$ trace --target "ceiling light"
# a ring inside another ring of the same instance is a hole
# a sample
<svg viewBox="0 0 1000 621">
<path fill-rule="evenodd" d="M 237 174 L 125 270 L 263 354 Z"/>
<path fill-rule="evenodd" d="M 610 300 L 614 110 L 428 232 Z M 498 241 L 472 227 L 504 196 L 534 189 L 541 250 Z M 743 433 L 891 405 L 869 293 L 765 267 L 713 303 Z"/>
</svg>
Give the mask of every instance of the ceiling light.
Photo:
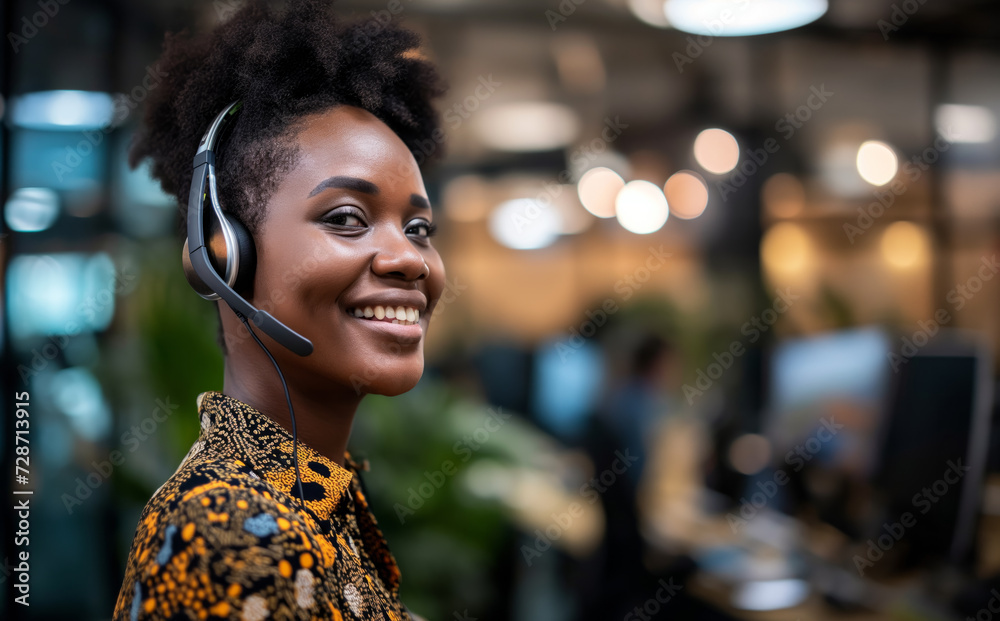
<svg viewBox="0 0 1000 621">
<path fill-rule="evenodd" d="M 577 138 L 579 131 L 579 121 L 575 112 L 567 106 L 548 102 L 518 102 L 497 105 L 479 112 L 473 119 L 473 127 L 476 134 L 484 144 L 497 150 L 519 152 L 545 151 L 565 147 Z"/>
<path fill-rule="evenodd" d="M 621 189 L 625 186 L 625 182 L 620 175 L 614 171 L 604 167 L 599 167 L 586 171 L 578 183 L 577 190 L 581 203 L 587 211 L 600 218 L 610 218 L 615 216 L 615 199 Z"/>
<path fill-rule="evenodd" d="M 679 171 L 669 178 L 664 187 L 664 193 L 667 199 L 671 212 L 680 219 L 692 219 L 701 215 L 707 207 L 708 201 L 708 188 L 700 175 L 691 171 Z"/>
<path fill-rule="evenodd" d="M 898 159 L 892 148 L 885 143 L 878 141 L 867 141 L 861 145 L 857 152 L 856 163 L 858 172 L 865 181 L 876 186 L 882 186 L 891 181 L 896 175 L 898 171 Z"/>
<path fill-rule="evenodd" d="M 648 25 L 660 28 L 667 28 L 671 25 L 666 18 L 663 0 L 628 0 L 628 7 L 631 13 L 637 18 Z"/>
<path fill-rule="evenodd" d="M 942 104 L 935 111 L 935 124 L 938 132 L 950 142 L 967 143 L 987 143 L 992 141 L 996 134 L 996 122 L 993 114 L 988 108 L 980 106 L 952 104 Z"/>
<path fill-rule="evenodd" d="M 113 120 L 114 104 L 111 95 L 106 93 L 75 90 L 53 90 L 28 93 L 12 98 L 11 102 L 10 119 L 14 126 L 31 129 L 54 130 L 60 131 L 98 129 L 110 126 Z"/>
<path fill-rule="evenodd" d="M 616 215 L 619 222 L 625 229 L 637 234 L 648 234 L 659 230 L 668 219 L 669 211 L 667 200 L 661 189 L 655 184 L 642 180 L 635 180 L 626 184 L 618 194 L 616 198 Z"/>
<path fill-rule="evenodd" d="M 703 130 L 697 137 L 694 144 L 694 154 L 697 161 L 705 170 L 717 174 L 724 174 L 734 169 L 739 161 L 739 147 L 735 138 L 727 131 L 716 128 Z"/>
<path fill-rule="evenodd" d="M 546 204 L 534 199 L 522 198 L 504 202 L 497 206 L 489 216 L 489 229 L 492 236 L 502 245 L 515 249 L 535 249 L 551 245 L 559 235 L 561 224 L 558 214 Z"/>
<path fill-rule="evenodd" d="M 810 266 L 812 254 L 812 244 L 809 237 L 799 225 L 785 222 L 771 227 L 765 234 L 761 242 L 761 261 L 768 272 L 779 273 L 786 275 L 800 273 Z"/>
<path fill-rule="evenodd" d="M 905 221 L 897 221 L 890 225 L 882 235 L 880 246 L 883 258 L 893 267 L 902 268 L 910 267 L 921 263 L 928 258 L 929 250 L 927 237 L 922 228 L 914 223 Z"/>
<path fill-rule="evenodd" d="M 21 188 L 13 192 L 6 204 L 4 212 L 5 220 L 10 229 L 22 232 L 36 232 L 43 231 L 52 226 L 59 214 L 60 208 L 58 195 L 52 188 Z"/>
<path fill-rule="evenodd" d="M 720 36 L 739 36 L 765 34 L 793 29 L 815 21 L 827 11 L 828 0 L 665 0 L 664 12 L 667 19 L 674 28 L 697 35 Z"/>
</svg>

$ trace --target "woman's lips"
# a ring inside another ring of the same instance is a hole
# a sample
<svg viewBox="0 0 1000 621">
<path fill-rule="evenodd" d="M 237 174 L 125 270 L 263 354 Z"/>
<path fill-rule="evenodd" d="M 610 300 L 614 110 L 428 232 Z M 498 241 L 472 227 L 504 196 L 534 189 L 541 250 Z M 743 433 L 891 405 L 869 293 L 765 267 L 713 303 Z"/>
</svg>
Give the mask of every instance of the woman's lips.
<svg viewBox="0 0 1000 621">
<path fill-rule="evenodd" d="M 374 318 L 379 320 L 383 319 L 396 320 L 402 324 L 411 324 L 419 321 L 421 311 L 416 307 L 400 305 L 393 306 L 389 305 L 366 305 L 346 309 L 348 313 L 358 318 L 362 317 L 370 319 Z"/>
<path fill-rule="evenodd" d="M 378 320 L 375 316 L 370 318 L 360 317 L 356 317 L 352 312 L 348 312 L 349 317 L 359 323 L 363 324 L 368 328 L 389 335 L 396 337 L 400 343 L 408 344 L 418 342 L 423 337 L 423 325 L 419 322 L 407 325 L 392 322 L 395 320 L 387 317 Z"/>
</svg>

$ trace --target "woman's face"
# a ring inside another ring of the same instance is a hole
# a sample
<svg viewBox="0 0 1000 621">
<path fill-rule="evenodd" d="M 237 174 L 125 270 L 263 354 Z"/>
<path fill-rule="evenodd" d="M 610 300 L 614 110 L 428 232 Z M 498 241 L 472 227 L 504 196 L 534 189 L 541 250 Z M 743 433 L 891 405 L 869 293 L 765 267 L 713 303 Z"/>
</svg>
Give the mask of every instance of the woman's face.
<svg viewBox="0 0 1000 621">
<path fill-rule="evenodd" d="M 313 342 L 314 352 L 301 358 L 270 340 L 269 348 L 289 380 L 303 390 L 329 391 L 333 382 L 361 394 L 370 393 L 396 395 L 412 389 L 422 375 L 424 336 L 445 282 L 444 263 L 426 235 L 433 218 L 421 175 L 411 152 L 391 129 L 369 112 L 349 105 L 306 117 L 297 136 L 299 151 L 297 164 L 280 183 L 268 205 L 264 221 L 256 234 L 257 264 L 252 302 Z M 385 315 L 397 315 L 401 306 L 407 319 L 416 311 L 420 316 L 409 326 Z M 257 347 L 249 336 L 239 339 L 241 347 Z M 357 311 L 372 317 L 356 317 Z"/>
</svg>

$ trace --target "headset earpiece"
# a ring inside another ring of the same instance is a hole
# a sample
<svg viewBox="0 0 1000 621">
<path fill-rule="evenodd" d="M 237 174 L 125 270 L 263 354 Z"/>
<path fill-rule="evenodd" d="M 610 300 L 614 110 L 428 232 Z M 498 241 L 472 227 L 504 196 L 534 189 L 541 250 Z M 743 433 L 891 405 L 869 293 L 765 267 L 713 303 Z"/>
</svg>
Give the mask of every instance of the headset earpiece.
<svg viewBox="0 0 1000 621">
<path fill-rule="evenodd" d="M 195 271 L 190 259 L 189 244 L 189 240 L 185 240 L 182 251 L 182 266 L 184 275 L 188 283 L 195 291 L 200 296 L 205 299 L 212 299 L 213 290 L 207 285 L 202 280 Z M 218 268 L 215 269 L 218 273 Z"/>
<path fill-rule="evenodd" d="M 229 214 L 225 214 L 226 221 L 232 229 L 236 240 L 236 250 L 239 256 L 238 269 L 235 275 L 232 287 L 238 293 L 248 298 L 252 296 L 253 285 L 256 265 L 256 253 L 254 240 L 247 228 L 236 218 Z"/>
<path fill-rule="evenodd" d="M 256 264 L 255 244 L 252 236 L 243 224 L 234 216 L 223 212 L 223 222 L 210 216 L 205 232 L 206 247 L 211 265 L 222 280 L 238 293 L 246 297 L 251 296 Z M 209 300 L 219 299 L 219 295 L 201 280 L 191 265 L 187 239 L 182 252 L 182 261 L 185 277 L 194 290 L 203 298 Z"/>
</svg>

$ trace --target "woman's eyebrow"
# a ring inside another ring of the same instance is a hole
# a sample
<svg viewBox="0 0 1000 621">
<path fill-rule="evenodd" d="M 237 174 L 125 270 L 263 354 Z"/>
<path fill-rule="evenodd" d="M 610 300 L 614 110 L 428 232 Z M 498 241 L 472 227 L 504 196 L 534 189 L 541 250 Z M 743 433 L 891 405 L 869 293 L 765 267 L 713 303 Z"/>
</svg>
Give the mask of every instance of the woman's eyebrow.
<svg viewBox="0 0 1000 621">
<path fill-rule="evenodd" d="M 418 207 L 430 209 L 430 204 L 427 198 L 417 194 L 411 194 L 410 201 L 411 205 Z"/>
<path fill-rule="evenodd" d="M 367 180 L 350 176 L 335 176 L 326 179 L 318 184 L 309 194 L 310 198 L 326 189 L 333 188 L 345 188 L 369 194 L 378 194 L 379 190 L 375 184 Z"/>
</svg>

